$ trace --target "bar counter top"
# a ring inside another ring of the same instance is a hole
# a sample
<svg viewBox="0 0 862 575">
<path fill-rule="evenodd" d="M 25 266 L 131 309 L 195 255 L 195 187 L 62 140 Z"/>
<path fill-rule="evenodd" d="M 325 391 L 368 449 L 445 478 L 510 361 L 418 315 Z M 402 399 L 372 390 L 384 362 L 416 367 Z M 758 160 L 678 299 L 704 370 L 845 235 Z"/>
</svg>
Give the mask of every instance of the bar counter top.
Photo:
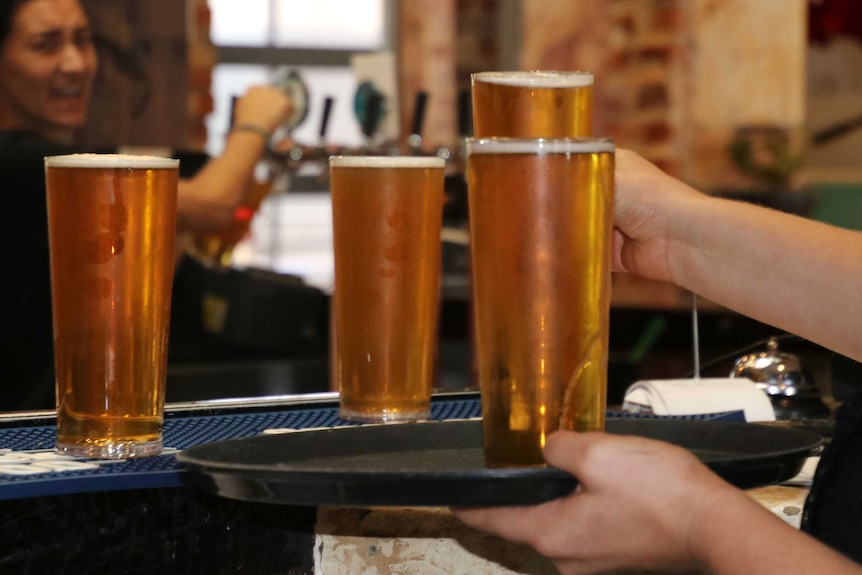
<svg viewBox="0 0 862 575">
<path fill-rule="evenodd" d="M 253 503 L 222 498 L 187 484 L 170 451 L 164 455 L 135 461 L 101 462 L 91 468 L 48 470 L 31 477 L 0 474 L 0 573 L 218 574 L 243 572 L 263 574 L 322 575 L 369 573 L 513 574 L 540 575 L 556 573 L 552 564 L 529 549 L 468 528 L 442 507 L 320 507 Z M 315 395 L 172 406 L 166 419 L 165 444 L 180 449 L 207 441 L 258 434 L 263 429 L 277 427 L 309 428 L 332 425 L 335 393 Z M 50 452 L 52 427 L 51 413 L 25 413 L 0 417 L 0 457 Z M 792 525 L 798 527 L 807 487 L 772 486 L 750 490 L 751 496 Z M 456 393 L 432 404 L 432 419 L 475 418 L 476 397 Z"/>
</svg>

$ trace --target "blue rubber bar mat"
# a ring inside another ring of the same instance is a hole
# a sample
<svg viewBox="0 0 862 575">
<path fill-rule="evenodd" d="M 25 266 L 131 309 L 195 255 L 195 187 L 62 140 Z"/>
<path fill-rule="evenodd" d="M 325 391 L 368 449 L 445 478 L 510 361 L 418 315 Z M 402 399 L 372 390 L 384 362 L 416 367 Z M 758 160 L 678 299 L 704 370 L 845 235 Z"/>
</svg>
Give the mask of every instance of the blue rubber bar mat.
<svg viewBox="0 0 862 575">
<path fill-rule="evenodd" d="M 209 442 L 253 436 L 268 429 L 287 428 L 301 429 L 355 425 L 337 418 L 337 407 L 323 407 L 303 408 L 294 406 L 289 408 L 219 415 L 166 417 L 164 429 L 164 442 L 167 453 L 152 457 L 116 461 L 96 460 L 71 460 L 66 456 L 55 456 L 53 452 L 56 436 L 55 425 L 46 425 L 0 429 L 0 500 L 99 491 L 182 486 L 181 470 L 174 457 L 174 451 Z M 459 419 L 477 417 L 480 411 L 478 399 L 439 400 L 432 403 L 431 418 L 436 420 Z"/>
<path fill-rule="evenodd" d="M 164 438 L 166 453 L 159 456 L 115 461 L 97 460 L 72 460 L 66 456 L 58 456 L 53 453 L 56 431 L 54 425 L 46 425 L 0 429 L 0 500 L 16 499 L 98 491 L 176 487 L 183 485 L 182 470 L 177 463 L 174 454 L 178 450 L 209 442 L 255 436 L 267 430 L 284 428 L 301 429 L 355 425 L 338 418 L 336 406 L 305 408 L 292 406 L 282 409 L 276 407 L 271 411 L 214 415 L 169 417 L 165 419 Z M 442 420 L 474 418 L 482 415 L 478 398 L 436 400 L 432 402 L 431 419 Z M 703 416 L 679 416 L 686 419 L 705 419 L 731 421 L 745 421 L 741 411 Z M 646 415 L 609 412 L 610 417 L 650 417 Z"/>
</svg>

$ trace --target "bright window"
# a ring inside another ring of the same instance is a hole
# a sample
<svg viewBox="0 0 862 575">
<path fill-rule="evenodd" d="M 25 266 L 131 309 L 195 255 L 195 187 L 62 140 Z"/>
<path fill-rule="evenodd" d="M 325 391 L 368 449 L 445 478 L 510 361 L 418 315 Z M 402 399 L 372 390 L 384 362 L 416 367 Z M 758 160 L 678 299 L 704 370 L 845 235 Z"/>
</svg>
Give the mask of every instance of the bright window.
<svg viewBox="0 0 862 575">
<path fill-rule="evenodd" d="M 208 134 L 207 153 L 218 155 L 223 147 L 224 136 L 228 128 L 232 97 L 242 95 L 250 85 L 270 82 L 288 69 L 296 70 L 308 88 L 308 112 L 303 122 L 293 129 L 291 135 L 297 142 L 312 145 L 318 143 L 324 101 L 328 96 L 334 99 L 326 136 L 328 142 L 348 146 L 361 145 L 364 140 L 353 110 L 353 100 L 356 84 L 349 62 L 351 53 L 379 51 L 386 48 L 387 7 L 392 0 L 209 0 L 212 17 L 211 37 L 219 52 L 219 60 L 213 74 L 214 111 L 207 119 Z"/>
<path fill-rule="evenodd" d="M 378 50 L 384 45 L 384 0 L 317 0 L 301 2 L 297 1 L 279 1 L 275 16 L 274 39 L 277 46 L 307 48 L 369 50 Z"/>
<path fill-rule="evenodd" d="M 212 15 L 211 26 L 211 38 L 214 44 L 218 45 L 253 46 L 268 46 L 271 42 L 269 26 L 270 0 L 208 0 Z"/>
<path fill-rule="evenodd" d="M 279 47 L 362 50 L 376 50 L 383 47 L 385 22 L 385 0 L 209 0 L 212 16 L 212 41 L 218 45 L 249 46 L 275 46 Z"/>
</svg>

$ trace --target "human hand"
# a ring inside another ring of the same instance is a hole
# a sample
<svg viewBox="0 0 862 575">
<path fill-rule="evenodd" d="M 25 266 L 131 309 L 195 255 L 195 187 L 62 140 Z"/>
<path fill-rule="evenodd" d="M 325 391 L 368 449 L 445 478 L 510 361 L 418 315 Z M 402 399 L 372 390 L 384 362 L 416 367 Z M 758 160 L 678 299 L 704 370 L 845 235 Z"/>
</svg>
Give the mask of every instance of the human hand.
<svg viewBox="0 0 862 575">
<path fill-rule="evenodd" d="M 253 86 L 247 90 L 243 96 L 237 100 L 234 110 L 234 125 L 249 124 L 257 126 L 269 133 L 271 133 L 295 112 L 295 104 L 283 90 L 268 86 Z"/>
<path fill-rule="evenodd" d="M 533 547 L 541 554 L 553 560 L 562 574 L 588 574 L 628 568 L 669 568 L 698 567 L 700 562 L 691 540 L 699 525 L 709 520 L 710 509 L 726 500 L 746 496 L 710 472 L 692 453 L 679 447 L 645 438 L 594 433 L 558 432 L 549 437 L 544 453 L 549 464 L 573 474 L 579 481 L 579 488 L 572 495 L 535 506 L 452 510 L 454 514 L 469 525 Z"/>
<path fill-rule="evenodd" d="M 629 150 L 618 148 L 616 152 L 615 187 L 615 221 L 612 264 L 614 271 L 630 272 L 647 278 L 674 282 L 672 263 L 672 250 L 687 222 L 686 210 L 708 197 L 662 171 L 639 155 Z"/>
</svg>

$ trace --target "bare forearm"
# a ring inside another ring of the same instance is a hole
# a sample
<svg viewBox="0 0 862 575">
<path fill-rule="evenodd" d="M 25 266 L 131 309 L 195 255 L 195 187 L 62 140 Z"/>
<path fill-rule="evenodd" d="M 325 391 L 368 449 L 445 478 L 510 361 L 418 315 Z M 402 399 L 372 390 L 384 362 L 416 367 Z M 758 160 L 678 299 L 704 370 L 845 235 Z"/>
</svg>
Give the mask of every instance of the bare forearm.
<svg viewBox="0 0 862 575">
<path fill-rule="evenodd" d="M 178 228 L 189 230 L 216 228 L 221 227 L 230 223 L 233 211 L 243 200 L 254 173 L 255 166 L 265 151 L 265 141 L 260 135 L 253 132 L 234 132 L 229 135 L 222 155 L 209 161 L 193 178 L 180 183 L 178 194 Z"/>
<path fill-rule="evenodd" d="M 757 503 L 741 493 L 728 494 L 733 499 L 716 506 L 708 517 L 703 517 L 692 537 L 693 548 L 705 567 L 715 575 L 735 575 L 743 572 L 749 575 L 759 575 L 828 573 L 832 575 L 862 575 L 862 567 L 786 524 Z"/>
<path fill-rule="evenodd" d="M 862 359 L 862 343 L 857 336 L 862 320 L 862 299 L 858 294 L 862 279 L 862 233 L 839 229 L 799 217 L 730 200 L 704 197 L 692 204 L 685 217 L 676 219 L 677 228 L 671 232 L 670 267 L 673 281 L 716 302 L 756 319 L 807 338 L 826 347 L 855 358 Z"/>
</svg>

